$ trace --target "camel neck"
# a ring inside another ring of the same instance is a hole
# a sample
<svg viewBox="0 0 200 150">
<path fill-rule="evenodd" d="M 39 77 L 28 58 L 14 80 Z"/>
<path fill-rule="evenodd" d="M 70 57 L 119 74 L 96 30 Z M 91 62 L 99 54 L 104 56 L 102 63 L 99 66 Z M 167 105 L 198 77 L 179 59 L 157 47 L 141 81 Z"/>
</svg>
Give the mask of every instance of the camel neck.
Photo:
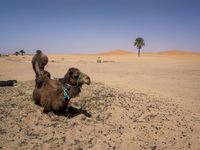
<svg viewBox="0 0 200 150">
<path fill-rule="evenodd" d="M 70 99 L 79 95 L 80 91 L 80 87 L 78 86 L 72 86 L 68 84 L 66 85 L 64 85 L 64 86 L 66 90 L 64 90 L 68 93 L 66 95 L 64 91 L 64 97 L 65 95 L 67 99 L 67 97 Z"/>
<path fill-rule="evenodd" d="M 68 91 L 66 87 L 64 86 L 62 86 L 63 91 L 64 95 L 64 99 L 67 100 L 71 99 L 70 98 L 69 94 L 68 96 Z"/>
</svg>

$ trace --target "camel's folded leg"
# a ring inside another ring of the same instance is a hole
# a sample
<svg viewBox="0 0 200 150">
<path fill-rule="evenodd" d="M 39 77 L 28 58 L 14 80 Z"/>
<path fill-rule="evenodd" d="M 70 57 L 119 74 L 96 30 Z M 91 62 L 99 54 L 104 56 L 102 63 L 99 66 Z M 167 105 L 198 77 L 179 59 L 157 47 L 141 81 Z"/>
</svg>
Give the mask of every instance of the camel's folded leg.
<svg viewBox="0 0 200 150">
<path fill-rule="evenodd" d="M 44 106 L 43 113 L 47 113 L 51 111 L 51 107 L 47 106 Z"/>
<path fill-rule="evenodd" d="M 43 108 L 44 106 L 43 113 L 47 113 L 51 111 L 51 107 L 50 103 L 47 102 L 49 101 L 44 101 L 43 99 L 42 104 Z"/>
</svg>

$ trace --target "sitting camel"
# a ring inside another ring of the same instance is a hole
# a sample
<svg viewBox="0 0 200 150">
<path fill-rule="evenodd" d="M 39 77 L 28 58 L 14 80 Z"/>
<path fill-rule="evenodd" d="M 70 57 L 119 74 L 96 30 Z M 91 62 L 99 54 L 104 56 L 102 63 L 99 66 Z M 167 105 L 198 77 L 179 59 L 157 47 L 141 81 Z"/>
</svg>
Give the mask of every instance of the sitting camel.
<svg viewBox="0 0 200 150">
<path fill-rule="evenodd" d="M 47 57 L 41 52 L 42 53 L 37 53 L 33 58 L 32 62 L 33 68 L 36 74 L 35 85 L 36 83 L 35 88 L 33 92 L 33 98 L 36 104 L 40 105 L 44 108 L 43 112 L 47 113 L 51 111 L 58 112 L 63 112 L 67 107 L 70 99 L 76 96 L 78 96 L 81 91 L 81 88 L 83 84 L 88 84 L 88 86 L 91 82 L 89 76 L 84 73 L 80 72 L 80 70 L 76 68 L 71 68 L 69 69 L 64 77 L 58 80 L 55 80 L 50 78 L 50 74 L 49 72 L 44 70 L 44 66 L 47 64 L 42 59 Z M 39 57 L 40 55 L 40 59 L 35 59 Z"/>
</svg>

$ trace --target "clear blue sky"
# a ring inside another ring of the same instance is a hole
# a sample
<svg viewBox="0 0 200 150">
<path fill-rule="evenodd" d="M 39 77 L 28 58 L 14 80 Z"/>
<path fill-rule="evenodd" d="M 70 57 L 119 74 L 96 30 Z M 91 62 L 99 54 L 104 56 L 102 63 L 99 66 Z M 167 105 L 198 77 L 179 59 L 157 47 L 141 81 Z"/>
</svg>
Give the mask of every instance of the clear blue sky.
<svg viewBox="0 0 200 150">
<path fill-rule="evenodd" d="M 200 51 L 200 0 L 0 0 L 0 53 L 13 52 L 22 49 L 29 53 L 34 52 L 37 48 L 49 53 L 91 53 L 115 49 L 136 50 L 133 46 L 133 41 L 139 36 L 144 38 L 146 45 L 141 51 L 157 51 L 173 49 L 179 49 L 193 51 Z"/>
</svg>

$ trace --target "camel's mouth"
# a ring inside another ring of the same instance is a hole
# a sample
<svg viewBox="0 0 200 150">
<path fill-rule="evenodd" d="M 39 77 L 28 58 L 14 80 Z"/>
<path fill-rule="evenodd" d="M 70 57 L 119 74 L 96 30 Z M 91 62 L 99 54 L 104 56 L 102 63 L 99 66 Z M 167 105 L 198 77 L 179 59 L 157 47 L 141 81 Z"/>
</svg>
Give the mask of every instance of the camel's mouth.
<svg viewBox="0 0 200 150">
<path fill-rule="evenodd" d="M 84 83 L 85 84 L 90 85 L 91 84 L 91 80 L 90 80 L 89 76 L 87 76 L 83 79 Z"/>
<path fill-rule="evenodd" d="M 83 73 L 81 73 L 80 76 L 80 81 L 81 85 L 84 84 L 90 85 L 91 83 L 90 77 L 87 75 Z"/>
<path fill-rule="evenodd" d="M 90 85 L 91 83 L 91 81 L 89 80 L 85 82 L 85 84 Z"/>
</svg>

